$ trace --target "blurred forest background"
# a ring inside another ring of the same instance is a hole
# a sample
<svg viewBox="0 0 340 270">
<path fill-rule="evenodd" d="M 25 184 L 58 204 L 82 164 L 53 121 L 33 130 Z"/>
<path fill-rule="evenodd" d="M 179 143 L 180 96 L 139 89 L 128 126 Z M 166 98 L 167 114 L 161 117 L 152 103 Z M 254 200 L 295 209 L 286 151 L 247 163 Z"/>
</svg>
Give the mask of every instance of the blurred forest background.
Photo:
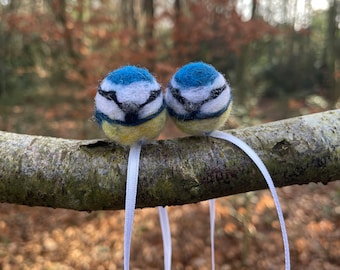
<svg viewBox="0 0 340 270">
<path fill-rule="evenodd" d="M 233 88 L 236 99 L 235 113 L 245 116 L 239 124 L 252 124 L 246 116 L 267 121 L 335 107 L 340 95 L 340 3 L 334 0 L 291 0 L 287 1 L 245 0 L 198 0 L 194 1 L 172 0 L 78 1 L 56 0 L 52 1 L 0 0 L 0 21 L 0 104 L 3 109 L 7 104 L 14 105 L 1 113 L 0 128 L 14 131 L 76 138 L 93 137 L 91 125 L 85 122 L 92 114 L 92 100 L 99 82 L 109 71 L 126 64 L 135 64 L 147 67 L 164 86 L 177 68 L 190 61 L 202 60 L 212 64 L 227 77 Z M 60 126 L 55 121 L 67 118 L 67 122 Z M 36 129 L 35 122 L 46 122 L 41 128 Z M 310 110 L 304 108 L 306 104 L 317 107 Z M 16 116 L 24 115 L 28 118 L 15 120 Z M 72 120 L 80 120 L 73 127 Z"/>
<path fill-rule="evenodd" d="M 81 139 L 104 137 L 92 120 L 93 100 L 98 83 L 109 71 L 126 64 L 134 64 L 147 67 L 164 87 L 177 68 L 190 61 L 201 60 L 212 64 L 228 78 L 235 96 L 234 112 L 227 126 L 234 128 L 340 107 L 340 4 L 338 0 L 166 0 L 91 0 L 77 1 L 55 0 L 0 0 L 0 130 L 22 133 Z M 0 269 L 122 269 L 123 211 L 96 212 L 91 214 L 59 209 L 35 208 L 2 204 L 0 208 Z M 283 269 L 283 251 L 275 209 L 267 191 L 222 198 L 217 203 L 216 248 L 217 269 Z M 340 262 L 340 187 L 337 182 L 324 187 L 314 184 L 303 187 L 287 187 L 279 190 L 285 212 L 291 245 L 293 269 L 336 269 Z M 170 207 L 174 249 L 174 269 L 209 269 L 210 258 L 207 205 L 202 203 L 180 207 Z M 132 269 L 162 269 L 162 245 L 157 214 L 153 208 L 137 212 L 132 254 Z M 179 134 L 169 126 L 161 137 L 167 138 Z"/>
</svg>

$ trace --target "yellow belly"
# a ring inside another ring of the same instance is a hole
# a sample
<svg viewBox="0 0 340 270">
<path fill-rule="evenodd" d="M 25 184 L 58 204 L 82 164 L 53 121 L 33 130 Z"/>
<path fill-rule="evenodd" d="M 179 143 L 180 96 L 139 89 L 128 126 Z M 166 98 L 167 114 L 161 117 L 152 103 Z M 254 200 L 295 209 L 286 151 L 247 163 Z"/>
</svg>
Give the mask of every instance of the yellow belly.
<svg viewBox="0 0 340 270">
<path fill-rule="evenodd" d="M 195 135 L 200 135 L 205 133 L 209 133 L 222 127 L 227 120 L 230 114 L 232 108 L 232 104 L 230 104 L 229 108 L 221 115 L 217 117 L 207 119 L 184 121 L 173 119 L 177 127 L 184 132 L 188 134 Z"/>
<path fill-rule="evenodd" d="M 102 123 L 102 128 L 106 136 L 110 139 L 119 143 L 123 145 L 131 145 L 139 141 L 150 140 L 156 138 L 160 133 L 164 126 L 166 119 L 166 114 L 164 110 L 156 117 L 140 125 L 136 126 L 125 126 L 117 124 L 111 124 L 104 120 Z"/>
</svg>

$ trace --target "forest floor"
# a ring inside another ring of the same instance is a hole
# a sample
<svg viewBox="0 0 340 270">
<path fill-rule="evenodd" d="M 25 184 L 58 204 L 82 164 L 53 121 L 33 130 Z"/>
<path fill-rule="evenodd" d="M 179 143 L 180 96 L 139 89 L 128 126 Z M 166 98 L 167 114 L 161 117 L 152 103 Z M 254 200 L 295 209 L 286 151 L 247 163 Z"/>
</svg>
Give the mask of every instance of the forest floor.
<svg viewBox="0 0 340 270">
<path fill-rule="evenodd" d="M 123 255 L 123 237 L 124 211 L 96 211 L 89 213 L 63 209 L 55 209 L 14 205 L 2 203 L 0 207 L 0 269 L 7 270 L 45 269 L 50 270 L 89 269 L 106 270 L 122 269 Z M 279 224 L 273 201 L 268 191 L 258 191 L 221 198 L 216 201 L 216 222 L 215 247 L 216 269 L 226 270 L 237 269 L 284 269 L 284 254 Z M 301 186 L 291 186 L 277 189 L 283 209 L 290 242 L 292 269 L 328 270 L 339 269 L 340 263 L 340 180 L 326 185 L 313 183 Z M 0 114 L 0 130 L 13 132 L 79 139 L 89 139 L 103 137 L 91 119 L 93 108 L 93 100 L 90 92 L 75 93 L 53 91 L 49 93 L 39 93 L 24 95 L 16 102 L 1 101 Z M 168 207 L 171 226 L 173 251 L 172 268 L 178 270 L 211 269 L 210 254 L 209 208 L 207 201 L 183 206 Z M 131 269 L 163 269 L 163 248 L 158 213 L 155 208 L 138 209 L 135 214 L 131 254 Z M 278 106 L 278 101 L 267 100 L 250 110 L 235 105 L 235 112 L 228 123 L 232 128 L 256 124 L 293 116 L 327 110 L 321 101 L 315 95 L 308 102 L 291 99 L 285 106 L 290 113 L 283 115 Z M 165 138 L 178 134 L 168 126 L 167 133 L 160 137 Z"/>
</svg>

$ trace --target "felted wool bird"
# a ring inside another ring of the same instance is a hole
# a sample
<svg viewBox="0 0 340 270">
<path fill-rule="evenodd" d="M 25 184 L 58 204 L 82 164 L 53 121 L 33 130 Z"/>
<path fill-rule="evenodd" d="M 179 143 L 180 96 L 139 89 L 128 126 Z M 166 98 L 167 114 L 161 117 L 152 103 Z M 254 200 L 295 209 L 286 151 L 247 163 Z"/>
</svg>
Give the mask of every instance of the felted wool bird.
<svg viewBox="0 0 340 270">
<path fill-rule="evenodd" d="M 147 69 L 135 66 L 128 65 L 117 69 L 109 73 L 102 81 L 99 85 L 95 98 L 95 109 L 94 116 L 97 122 L 108 138 L 122 145 L 126 145 L 130 146 L 127 170 L 125 209 L 124 240 L 124 269 L 129 270 L 131 240 L 132 236 L 133 221 L 136 201 L 138 178 L 139 164 L 141 148 L 143 142 L 157 137 L 163 128 L 166 120 L 166 115 L 161 87 L 156 80 Z M 163 238 L 164 252 L 164 265 L 166 270 L 170 270 L 171 266 L 171 239 L 170 230 L 167 212 L 164 207 L 158 207 Z"/>
<path fill-rule="evenodd" d="M 230 134 L 228 134 L 217 130 L 224 125 L 230 114 L 232 106 L 232 95 L 230 87 L 223 75 L 216 70 L 213 66 L 202 62 L 194 62 L 185 65 L 178 70 L 172 77 L 166 89 L 165 97 L 165 101 L 168 113 L 178 128 L 190 135 L 207 135 L 233 143 L 247 154 L 257 166 L 263 175 L 268 185 L 273 197 L 276 207 L 280 223 L 284 245 L 285 253 L 286 270 L 290 270 L 290 260 L 288 239 L 283 216 L 278 197 L 272 180 L 268 171 L 259 156 L 244 142 Z M 211 250 L 212 269 L 215 269 L 214 252 L 214 240 L 215 198 L 209 201 L 210 214 Z"/>
<path fill-rule="evenodd" d="M 101 127 L 108 138 L 123 145 L 130 145 L 157 137 L 164 126 L 166 118 L 163 102 L 163 97 L 161 87 L 153 76 L 146 69 L 134 66 L 125 66 L 109 73 L 100 84 L 95 99 L 95 111 L 94 115 L 97 122 Z"/>
<path fill-rule="evenodd" d="M 202 62 L 194 62 L 185 65 L 174 74 L 167 86 L 165 96 L 165 100 L 168 113 L 179 129 L 189 134 L 196 135 L 206 134 L 220 128 L 224 125 L 230 114 L 232 106 L 232 95 L 230 87 L 223 75 L 212 66 Z"/>
</svg>

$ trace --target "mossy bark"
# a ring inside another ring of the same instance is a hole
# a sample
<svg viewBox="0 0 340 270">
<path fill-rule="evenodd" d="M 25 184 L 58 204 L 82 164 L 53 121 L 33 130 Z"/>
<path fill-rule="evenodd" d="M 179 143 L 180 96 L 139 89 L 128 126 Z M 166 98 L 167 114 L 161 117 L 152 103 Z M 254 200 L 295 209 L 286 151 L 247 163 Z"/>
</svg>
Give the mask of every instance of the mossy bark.
<svg viewBox="0 0 340 270">
<path fill-rule="evenodd" d="M 47 137 L 24 135 L 0 131 L 0 202 L 81 210 L 124 209 L 124 204 L 128 148 L 103 140 L 71 140 Z M 151 207 L 159 205 L 177 205 L 191 203 L 213 198 L 267 188 L 266 183 L 255 166 L 241 150 L 227 142 L 209 137 L 189 137 L 148 143 L 142 146 L 137 199 L 137 207 Z M 229 130 L 228 132 L 245 141 L 256 151 L 266 165 L 277 187 L 314 182 L 326 183 L 340 179 L 340 109 L 304 116 L 237 130 Z"/>
</svg>

